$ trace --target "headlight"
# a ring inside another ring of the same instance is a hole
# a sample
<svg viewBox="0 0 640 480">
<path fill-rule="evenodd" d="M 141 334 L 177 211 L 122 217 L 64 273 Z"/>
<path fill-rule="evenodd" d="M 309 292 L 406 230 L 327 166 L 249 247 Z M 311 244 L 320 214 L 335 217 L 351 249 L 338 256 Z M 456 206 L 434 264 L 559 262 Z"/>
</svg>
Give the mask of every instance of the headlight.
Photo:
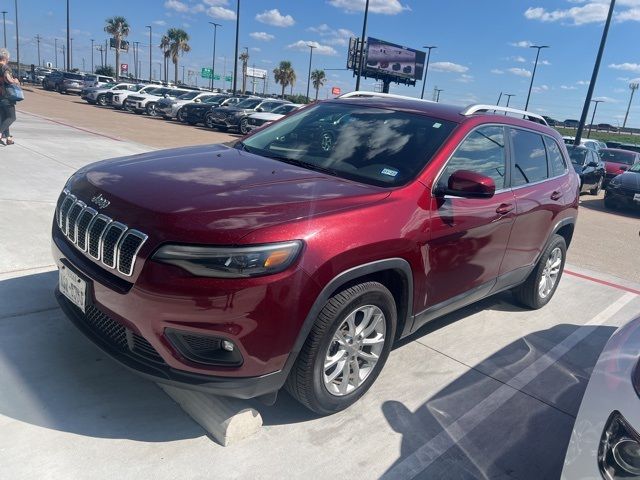
<svg viewBox="0 0 640 480">
<path fill-rule="evenodd" d="M 302 241 L 287 242 L 244 247 L 214 247 L 202 246 L 168 245 L 162 247 L 154 254 L 153 259 L 159 262 L 171 264 L 180 267 L 197 276 L 223 278 L 242 278 L 260 276 L 278 273 L 286 269 L 294 262 L 302 248 Z"/>
<path fill-rule="evenodd" d="M 620 185 L 619 181 L 614 177 L 609 183 L 609 186 L 613 188 L 618 188 Z"/>
<path fill-rule="evenodd" d="M 619 411 L 615 411 L 610 415 L 600 441 L 598 452 L 598 462 L 603 477 L 608 479 L 627 478 L 638 478 L 640 475 L 640 438 L 638 434 L 629 424 Z"/>
</svg>

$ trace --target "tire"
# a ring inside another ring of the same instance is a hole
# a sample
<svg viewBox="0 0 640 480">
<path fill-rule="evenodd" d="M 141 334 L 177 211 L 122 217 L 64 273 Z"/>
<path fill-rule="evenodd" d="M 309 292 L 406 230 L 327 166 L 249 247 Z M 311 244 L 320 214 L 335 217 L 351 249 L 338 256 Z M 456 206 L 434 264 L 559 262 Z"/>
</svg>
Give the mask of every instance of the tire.
<svg viewBox="0 0 640 480">
<path fill-rule="evenodd" d="M 601 177 L 596 185 L 593 189 L 590 189 L 589 193 L 592 195 L 598 195 L 600 192 L 602 188 L 603 180 L 603 178 Z"/>
<path fill-rule="evenodd" d="M 554 295 L 563 273 L 566 256 L 566 243 L 563 237 L 555 233 L 544 251 L 534 269 L 524 283 L 512 291 L 514 296 L 520 304 L 531 309 L 539 309 L 546 305 Z M 560 264 L 549 272 L 551 275 L 547 275 L 547 269 L 554 265 L 557 260 L 556 252 L 560 252 Z M 542 282 L 544 276 L 547 276 L 547 282 L 552 281 L 550 288 L 548 282 L 543 289 L 548 291 L 543 291 Z M 557 271 L 554 278 L 552 272 Z"/>
<path fill-rule="evenodd" d="M 106 96 L 104 95 L 99 95 L 97 98 L 96 103 L 101 106 L 106 106 Z"/>
<path fill-rule="evenodd" d="M 176 118 L 179 122 L 184 123 L 186 123 L 186 118 L 185 114 L 186 114 L 183 109 L 179 109 L 177 113 L 176 114 Z"/>
<path fill-rule="evenodd" d="M 239 130 L 242 135 L 246 135 L 248 134 L 250 130 L 248 128 L 248 120 L 245 116 L 245 118 L 242 118 L 239 125 Z"/>
<path fill-rule="evenodd" d="M 155 107 L 156 107 L 156 103 L 154 102 L 149 102 L 146 106 L 146 112 L 149 116 L 153 117 L 157 117 L 159 115 L 158 114 Z"/>
<path fill-rule="evenodd" d="M 215 128 L 215 126 L 210 115 L 206 115 L 205 117 L 204 124 L 206 127 L 211 129 Z"/>
<path fill-rule="evenodd" d="M 377 378 L 387 359 L 393 343 L 397 321 L 396 305 L 393 296 L 386 287 L 377 282 L 366 282 L 343 290 L 329 299 L 318 316 L 289 374 L 285 387 L 290 394 L 306 407 L 319 414 L 326 415 L 346 409 L 364 395 Z M 364 339 L 356 335 L 361 326 L 366 333 L 368 327 L 372 329 Z M 355 374 L 352 369 L 355 364 L 358 369 L 358 380 L 356 385 L 351 384 Z M 332 358 L 333 364 L 325 369 L 325 360 Z M 348 372 L 347 381 L 343 382 L 345 370 Z M 372 358 L 377 358 L 372 365 L 368 363 Z M 374 342 L 363 344 L 367 339 Z M 344 335 L 338 334 L 339 329 Z"/>
</svg>

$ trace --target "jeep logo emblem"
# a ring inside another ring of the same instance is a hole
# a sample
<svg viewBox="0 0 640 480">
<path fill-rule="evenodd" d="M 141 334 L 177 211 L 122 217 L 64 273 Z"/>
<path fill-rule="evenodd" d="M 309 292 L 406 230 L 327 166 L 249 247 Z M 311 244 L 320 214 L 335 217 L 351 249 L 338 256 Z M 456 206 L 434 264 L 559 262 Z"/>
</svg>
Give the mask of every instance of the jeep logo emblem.
<svg viewBox="0 0 640 480">
<path fill-rule="evenodd" d="M 110 201 L 105 198 L 102 194 L 101 194 L 94 196 L 91 200 L 91 202 L 98 206 L 98 208 L 103 209 L 109 206 L 110 205 Z"/>
</svg>

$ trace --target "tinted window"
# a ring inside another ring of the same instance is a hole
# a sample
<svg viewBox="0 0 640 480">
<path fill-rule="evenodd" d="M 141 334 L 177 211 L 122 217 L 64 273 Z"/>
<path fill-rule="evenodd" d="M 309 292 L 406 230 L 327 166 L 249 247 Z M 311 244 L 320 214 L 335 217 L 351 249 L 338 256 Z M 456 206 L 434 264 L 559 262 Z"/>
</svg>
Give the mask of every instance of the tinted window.
<svg viewBox="0 0 640 480">
<path fill-rule="evenodd" d="M 558 176 L 563 174 L 566 170 L 566 164 L 559 147 L 557 143 L 552 139 L 548 137 L 545 137 L 545 142 L 547 149 L 547 154 L 549 162 L 549 167 L 551 171 L 551 176 Z"/>
<path fill-rule="evenodd" d="M 258 106 L 261 102 L 261 100 L 259 99 L 246 99 L 237 104 L 237 107 L 243 109 L 253 109 Z"/>
<path fill-rule="evenodd" d="M 518 186 L 543 180 L 548 178 L 548 172 L 546 155 L 544 143 L 541 135 L 522 130 L 512 129 L 511 133 L 513 148 L 512 158 L 514 167 L 512 171 L 512 186 Z"/>
<path fill-rule="evenodd" d="M 571 148 L 568 149 L 570 157 L 572 163 L 578 165 L 584 165 L 587 154 L 590 151 L 585 148 Z"/>
<path fill-rule="evenodd" d="M 419 115 L 387 109 L 335 103 L 322 103 L 292 115 L 244 140 L 238 147 L 257 154 L 314 170 L 375 185 L 386 186 L 403 185 L 418 174 L 453 130 L 455 123 Z"/>
<path fill-rule="evenodd" d="M 633 164 L 635 159 L 635 155 L 631 152 L 616 151 L 608 150 L 601 150 L 600 155 L 601 159 L 606 162 L 611 162 L 629 165 Z"/>
<path fill-rule="evenodd" d="M 481 127 L 469 134 L 457 149 L 449 161 L 438 184 L 446 188 L 450 176 L 457 170 L 469 170 L 490 177 L 494 180 L 497 190 L 505 187 L 505 168 L 506 164 L 504 136 L 504 128 L 499 126 Z"/>
<path fill-rule="evenodd" d="M 281 105 L 276 108 L 272 111 L 272 113 L 277 114 L 285 114 L 290 113 L 290 112 L 299 108 L 297 105 L 285 104 L 286 105 Z"/>
</svg>

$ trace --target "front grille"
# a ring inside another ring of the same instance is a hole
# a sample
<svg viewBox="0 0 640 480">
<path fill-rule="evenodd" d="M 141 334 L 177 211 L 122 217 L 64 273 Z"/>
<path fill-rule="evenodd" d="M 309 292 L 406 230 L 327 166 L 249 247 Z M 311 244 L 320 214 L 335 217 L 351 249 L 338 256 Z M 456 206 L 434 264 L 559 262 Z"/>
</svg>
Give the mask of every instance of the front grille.
<svg viewBox="0 0 640 480">
<path fill-rule="evenodd" d="M 91 305 L 87 307 L 86 314 L 81 317 L 85 325 L 96 335 L 116 349 L 125 352 L 129 352 L 138 357 L 155 363 L 166 364 L 161 356 L 146 339 L 114 320 L 94 306 Z"/>
<path fill-rule="evenodd" d="M 138 252 L 148 237 L 143 233 L 118 222 L 103 214 L 99 214 L 96 210 L 88 206 L 65 189 L 58 202 L 56 210 L 56 222 L 61 231 L 74 246 L 94 259 L 109 269 L 116 270 L 125 275 L 132 276 Z"/>
</svg>

